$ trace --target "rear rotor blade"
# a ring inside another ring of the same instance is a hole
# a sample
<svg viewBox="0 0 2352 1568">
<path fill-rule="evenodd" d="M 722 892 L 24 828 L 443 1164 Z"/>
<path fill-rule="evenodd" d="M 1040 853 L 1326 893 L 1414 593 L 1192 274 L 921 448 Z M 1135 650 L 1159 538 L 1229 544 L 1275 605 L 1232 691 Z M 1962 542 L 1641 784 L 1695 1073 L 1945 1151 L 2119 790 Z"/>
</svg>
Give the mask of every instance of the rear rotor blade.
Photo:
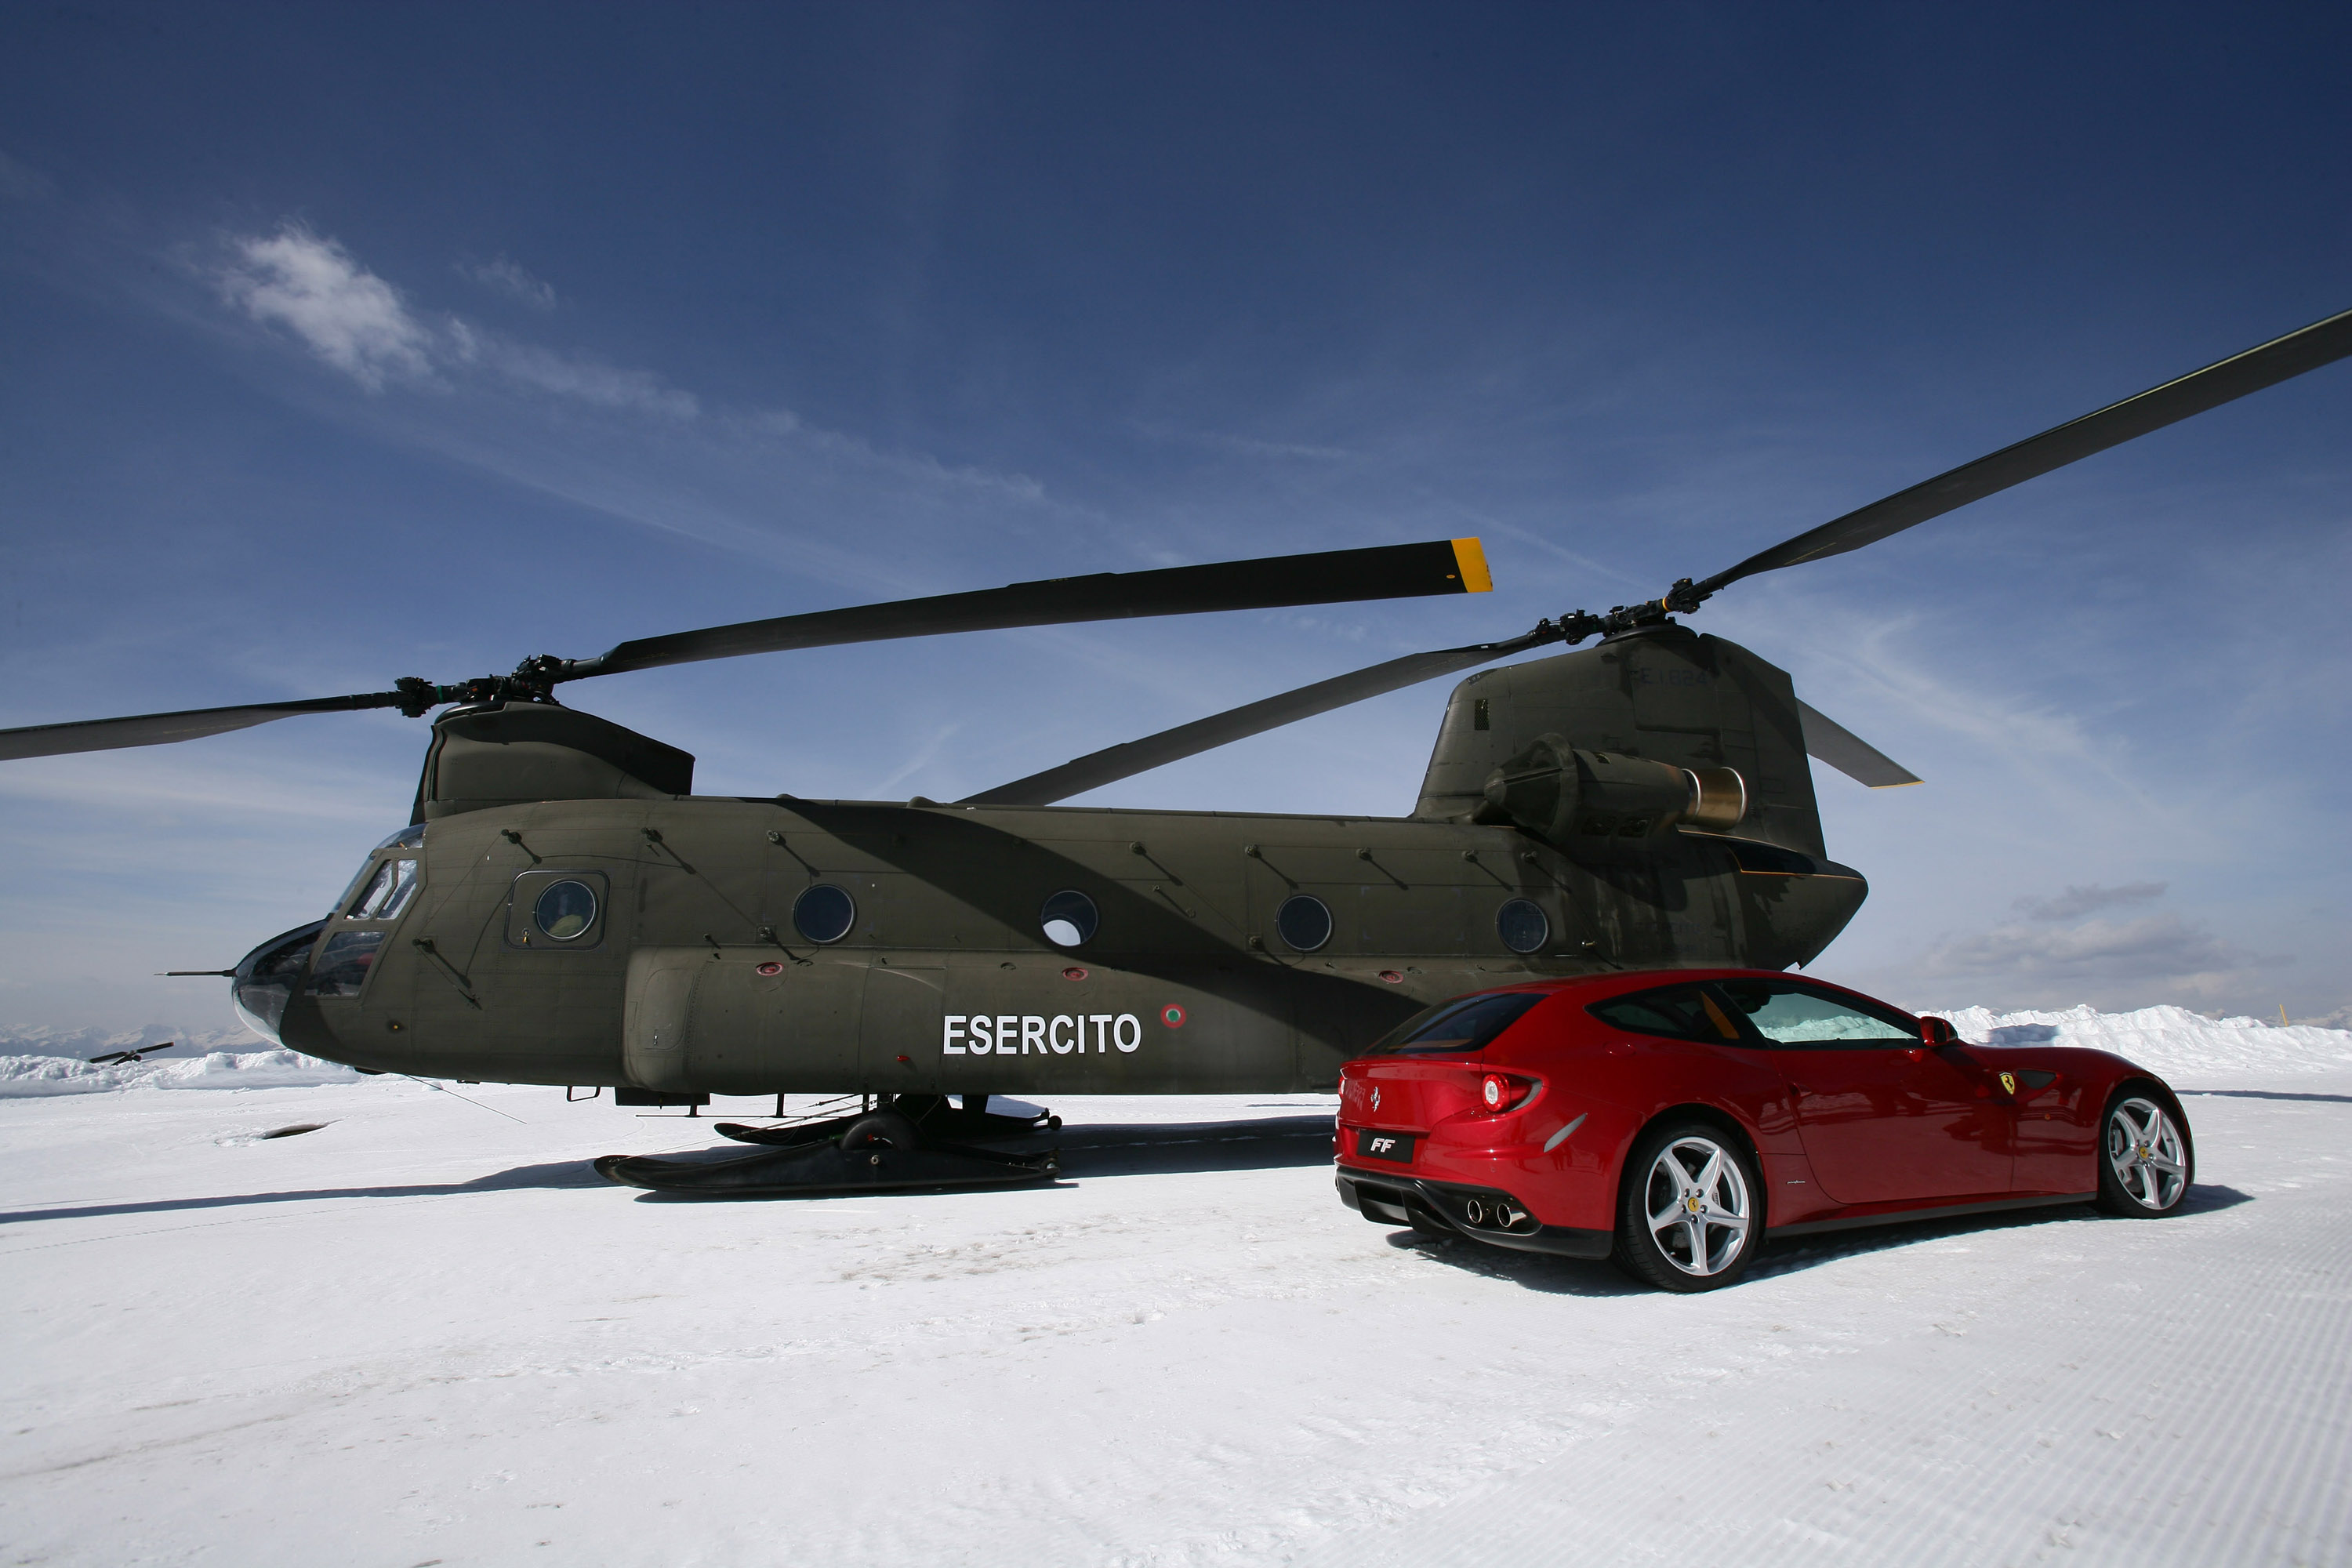
<svg viewBox="0 0 2352 1568">
<path fill-rule="evenodd" d="M 395 706 L 404 700 L 399 691 L 132 716 L 107 720 L 65 722 L 0 731 L 0 761 L 175 742 L 242 729 L 299 714 L 333 712 Z"/>
<path fill-rule="evenodd" d="M 1748 576 L 1860 548 L 1985 497 L 2352 353 L 2352 310 L 2347 310 L 2003 448 L 1796 536 L 1695 585 L 1694 601 Z"/>
<path fill-rule="evenodd" d="M 1800 699 L 1797 704 L 1807 753 L 1870 788 L 1885 788 L 1920 784 L 1921 779 Z"/>
<path fill-rule="evenodd" d="M 1023 583 L 1003 587 L 767 619 L 625 642 L 598 658 L 570 662 L 550 672 L 561 680 L 763 652 L 971 631 L 1136 617 L 1487 591 L 1493 586 L 1478 540 L 1463 539 Z"/>
<path fill-rule="evenodd" d="M 1557 626 L 1547 620 L 1527 635 L 1506 641 L 1411 655 L 1312 684 L 1079 758 L 1052 769 L 966 797 L 960 805 L 1044 805 L 1269 730 L 1414 684 L 1502 658 L 1562 637 Z"/>
</svg>

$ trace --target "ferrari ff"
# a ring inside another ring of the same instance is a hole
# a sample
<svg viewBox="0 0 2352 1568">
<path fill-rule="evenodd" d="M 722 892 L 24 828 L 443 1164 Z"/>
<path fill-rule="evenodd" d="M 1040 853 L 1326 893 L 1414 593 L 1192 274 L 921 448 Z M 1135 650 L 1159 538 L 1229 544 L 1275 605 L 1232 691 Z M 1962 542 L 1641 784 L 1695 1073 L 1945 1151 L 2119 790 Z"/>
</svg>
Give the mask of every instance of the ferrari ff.
<svg viewBox="0 0 2352 1568">
<path fill-rule="evenodd" d="M 2190 1128 L 2175 1094 L 2158 1076 L 2105 1051 L 2045 1045 L 2002 1047 L 1963 1043 L 1944 1018 L 1916 1016 L 1855 992 L 1784 972 L 1681 970 L 1537 982 L 1455 997 L 1410 1019 L 1342 1069 L 1336 1142 L 1339 1196 L 1372 1222 L 1458 1235 L 1495 1246 L 1614 1262 L 1635 1279 L 1672 1291 L 1704 1291 L 1738 1279 L 1767 1239 L 1923 1217 L 2090 1203 L 2113 1215 L 2148 1218 L 2178 1212 L 2195 1175 Z"/>
</svg>

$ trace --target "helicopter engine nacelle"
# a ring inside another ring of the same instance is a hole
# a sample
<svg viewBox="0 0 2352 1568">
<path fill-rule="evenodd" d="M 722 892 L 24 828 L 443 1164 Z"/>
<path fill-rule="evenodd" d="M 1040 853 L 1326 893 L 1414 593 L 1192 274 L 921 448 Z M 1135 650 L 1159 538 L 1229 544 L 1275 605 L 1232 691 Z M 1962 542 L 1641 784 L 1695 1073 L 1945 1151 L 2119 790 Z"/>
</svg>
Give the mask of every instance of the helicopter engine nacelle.
<svg viewBox="0 0 2352 1568">
<path fill-rule="evenodd" d="M 1547 732 L 1489 773 L 1485 784 L 1486 817 L 1505 819 L 1554 844 L 1567 847 L 1575 838 L 1645 839 L 1684 822 L 1717 832 L 1737 826 L 1747 811 L 1747 788 L 1739 773 L 1727 767 L 1687 768 L 1622 752 L 1577 749 L 1562 735 Z"/>
<path fill-rule="evenodd" d="M 436 721 L 411 820 L 421 822 L 482 809 L 553 800 L 627 799 L 666 800 L 691 794 L 694 756 L 593 714 L 551 703 L 508 702 L 451 709 Z"/>
</svg>

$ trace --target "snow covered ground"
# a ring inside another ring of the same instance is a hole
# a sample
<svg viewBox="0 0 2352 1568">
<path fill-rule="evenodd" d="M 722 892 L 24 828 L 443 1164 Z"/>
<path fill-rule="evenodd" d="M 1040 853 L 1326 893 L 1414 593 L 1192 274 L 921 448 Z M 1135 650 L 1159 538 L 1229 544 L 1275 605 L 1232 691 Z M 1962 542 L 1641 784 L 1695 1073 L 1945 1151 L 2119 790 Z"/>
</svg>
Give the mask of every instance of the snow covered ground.
<svg viewBox="0 0 2352 1568">
<path fill-rule="evenodd" d="M 2025 1219 L 1942 1222 L 1778 1247 L 1739 1288 L 1694 1299 L 1640 1292 L 1606 1268 L 1399 1237 L 1340 1207 L 1329 1188 L 1327 1099 L 1065 1101 L 1066 1180 L 1053 1189 L 752 1204 L 667 1199 L 596 1181 L 590 1156 L 706 1147 L 705 1129 L 534 1089 L 430 1087 L 236 1055 L 153 1064 L 76 1093 L 1 1089 L 0 1563 L 457 1564 L 1825 1563 L 2352 1563 L 2352 1036 L 2144 1014 L 1960 1015 L 1966 1035 L 2015 1028 L 2124 1037 L 2191 1095 L 2202 1181 L 2183 1216 L 2137 1224 L 2068 1209 Z M 77 1078 L 0 1059 L 0 1087 Z"/>
</svg>

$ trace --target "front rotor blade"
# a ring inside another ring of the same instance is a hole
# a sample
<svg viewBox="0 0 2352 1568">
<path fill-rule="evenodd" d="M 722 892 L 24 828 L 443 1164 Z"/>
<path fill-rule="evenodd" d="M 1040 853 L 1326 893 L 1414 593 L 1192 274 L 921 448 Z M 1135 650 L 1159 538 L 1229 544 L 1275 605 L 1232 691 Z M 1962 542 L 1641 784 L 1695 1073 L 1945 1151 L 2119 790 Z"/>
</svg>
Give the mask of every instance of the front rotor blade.
<svg viewBox="0 0 2352 1568">
<path fill-rule="evenodd" d="M 1548 620 L 1525 636 L 1507 641 L 1411 655 L 1316 683 L 1081 757 L 1059 766 L 965 798 L 960 805 L 1044 805 L 1255 734 L 1400 689 L 1498 659 L 1562 637 L 1559 628 Z"/>
<path fill-rule="evenodd" d="M 168 743 L 242 729 L 299 714 L 332 712 L 394 706 L 404 700 L 400 692 L 384 692 L 48 724 L 0 731 L 0 761 Z"/>
<path fill-rule="evenodd" d="M 1124 618 L 1488 591 L 1493 584 L 1477 539 L 1368 548 L 1118 574 L 1100 574 L 768 619 L 625 642 L 596 658 L 576 661 L 555 674 L 562 680 L 742 655 L 959 632 Z"/>
<path fill-rule="evenodd" d="M 2021 441 L 1825 523 L 1751 557 L 1695 586 L 1700 598 L 1745 577 L 1860 548 L 1985 497 L 2352 353 L 2352 310 L 2347 310 Z"/>
<path fill-rule="evenodd" d="M 1800 699 L 1798 707 L 1807 753 L 1872 789 L 1919 784 L 1921 779 Z"/>
</svg>

